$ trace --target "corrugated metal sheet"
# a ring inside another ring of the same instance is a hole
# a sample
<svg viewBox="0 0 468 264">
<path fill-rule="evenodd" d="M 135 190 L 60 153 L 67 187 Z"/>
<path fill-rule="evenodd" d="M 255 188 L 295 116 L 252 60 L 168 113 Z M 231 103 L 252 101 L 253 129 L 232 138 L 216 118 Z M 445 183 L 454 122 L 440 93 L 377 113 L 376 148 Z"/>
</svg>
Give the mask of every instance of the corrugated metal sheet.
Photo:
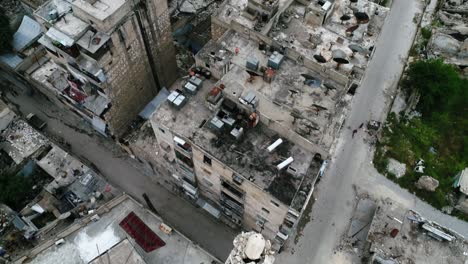
<svg viewBox="0 0 468 264">
<path fill-rule="evenodd" d="M 139 113 L 139 116 L 146 120 L 150 119 L 151 115 L 158 109 L 161 104 L 161 103 L 165 101 L 169 95 L 169 91 L 165 88 L 163 88 L 153 100 L 147 104 L 143 110 Z"/>
<path fill-rule="evenodd" d="M 22 20 L 21 24 L 17 31 L 13 37 L 13 48 L 17 51 L 21 51 L 31 45 L 35 41 L 39 38 L 42 33 L 41 28 L 39 23 L 27 16 L 24 16 Z"/>
<path fill-rule="evenodd" d="M 468 194 L 468 168 L 465 168 L 464 170 L 459 173 L 456 177 L 456 181 L 455 182 L 454 187 L 460 187 L 460 191 L 465 194 Z"/>
<path fill-rule="evenodd" d="M 55 51 L 55 46 L 54 46 L 49 38 L 43 35 L 39 38 L 38 42 L 49 49 L 53 51 Z"/>
<path fill-rule="evenodd" d="M 95 130 L 102 134 L 102 135 L 107 136 L 106 131 L 106 124 L 101 118 L 94 116 L 92 120 L 92 124 Z"/>
<path fill-rule="evenodd" d="M 15 54 L 11 53 L 7 54 L 5 54 L 0 56 L 0 62 L 1 62 L 6 65 L 12 69 L 15 69 L 20 65 L 23 60 L 22 58 Z"/>
<path fill-rule="evenodd" d="M 217 219 L 219 219 L 221 214 L 220 210 L 219 210 L 204 200 L 205 199 L 199 198 L 196 203 L 202 208 L 209 213 L 214 217 Z"/>
</svg>

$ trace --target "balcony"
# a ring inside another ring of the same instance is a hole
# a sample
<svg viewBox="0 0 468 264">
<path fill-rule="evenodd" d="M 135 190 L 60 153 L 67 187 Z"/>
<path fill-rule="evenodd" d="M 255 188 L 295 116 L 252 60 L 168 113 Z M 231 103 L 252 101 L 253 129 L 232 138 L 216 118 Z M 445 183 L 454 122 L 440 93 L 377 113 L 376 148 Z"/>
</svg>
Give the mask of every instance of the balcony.
<svg viewBox="0 0 468 264">
<path fill-rule="evenodd" d="M 182 139 L 176 136 L 173 139 L 177 150 L 181 153 L 187 157 L 191 159 L 192 157 L 192 150 L 191 145 Z"/>
<path fill-rule="evenodd" d="M 81 54 L 76 58 L 75 63 L 70 63 L 70 65 L 76 68 L 82 72 L 84 74 L 96 82 L 101 83 L 106 81 L 106 78 L 104 73 L 102 69 L 94 59 L 88 58 L 85 55 Z"/>
<path fill-rule="evenodd" d="M 244 210 L 243 204 L 233 199 L 229 196 L 222 192 L 221 194 L 221 198 L 220 200 L 222 205 L 227 208 L 231 210 L 237 212 L 235 213 L 241 216 L 242 214 L 243 216 Z"/>
<path fill-rule="evenodd" d="M 222 181 L 222 183 L 223 191 L 224 191 L 228 194 L 233 197 L 235 197 L 234 199 L 238 200 L 241 202 L 243 202 L 245 192 L 242 190 L 234 186 L 228 182 L 226 181 Z"/>
<path fill-rule="evenodd" d="M 193 170 L 194 165 L 192 159 L 184 154 L 176 148 L 175 151 L 175 155 L 178 163 L 181 164 L 185 165 L 190 171 L 194 171 Z"/>
</svg>

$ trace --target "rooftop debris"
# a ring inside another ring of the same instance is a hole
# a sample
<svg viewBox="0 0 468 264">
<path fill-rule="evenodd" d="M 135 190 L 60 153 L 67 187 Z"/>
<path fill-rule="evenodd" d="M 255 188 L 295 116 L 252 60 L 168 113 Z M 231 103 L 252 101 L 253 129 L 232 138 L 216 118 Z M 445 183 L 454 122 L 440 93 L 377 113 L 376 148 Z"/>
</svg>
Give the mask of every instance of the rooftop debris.
<svg viewBox="0 0 468 264">
<path fill-rule="evenodd" d="M 234 239 L 233 243 L 234 247 L 227 259 L 226 264 L 247 264 L 251 263 L 266 264 L 273 264 L 275 259 L 274 256 L 274 252 L 271 247 L 271 242 L 265 239 L 261 234 L 254 232 L 243 232 Z"/>
<path fill-rule="evenodd" d="M 468 243 L 462 236 L 440 225 L 425 218 L 415 211 L 408 210 L 389 200 L 384 200 L 378 207 L 372 221 L 367 240 L 370 244 L 370 251 L 372 254 L 372 259 L 391 261 L 388 263 L 464 263 L 467 255 L 463 253 L 468 251 Z"/>
</svg>

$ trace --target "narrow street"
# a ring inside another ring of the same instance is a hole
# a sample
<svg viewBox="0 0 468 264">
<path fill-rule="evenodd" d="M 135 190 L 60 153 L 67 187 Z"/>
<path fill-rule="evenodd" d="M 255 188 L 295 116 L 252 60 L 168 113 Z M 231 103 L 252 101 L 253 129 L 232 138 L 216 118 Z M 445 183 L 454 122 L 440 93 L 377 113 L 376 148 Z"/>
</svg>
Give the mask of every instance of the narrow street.
<svg viewBox="0 0 468 264">
<path fill-rule="evenodd" d="M 177 229 L 183 234 L 201 246 L 216 257 L 222 260 L 226 259 L 232 247 L 232 243 L 235 233 L 228 227 L 208 215 L 201 209 L 195 207 L 187 201 L 173 194 L 163 187 L 153 182 L 148 175 L 144 175 L 138 167 L 140 163 L 132 159 L 110 140 L 104 138 L 96 134 L 86 121 L 66 110 L 62 109 L 49 101 L 43 96 L 37 93 L 31 96 L 18 92 L 18 96 L 8 95 L 9 100 L 16 105 L 23 116 L 33 112 L 48 123 L 44 134 L 58 142 L 67 142 L 71 148 L 71 153 L 93 164 L 110 183 L 143 203 L 142 194 L 146 193 L 163 219 L 171 226 Z M 25 85 L 3 72 L 0 72 L 0 78 L 5 79 L 12 83 L 19 89 Z"/>
<path fill-rule="evenodd" d="M 441 223 L 468 238 L 468 224 L 455 218 L 442 213 L 378 173 L 372 165 L 373 147 L 369 143 L 370 136 L 361 129 L 352 138 L 352 131 L 370 120 L 384 121 L 402 72 L 418 26 L 415 22 L 422 13 L 424 8 L 422 0 L 394 0 L 378 41 L 374 55 L 368 66 L 364 77 L 351 103 L 351 108 L 333 151 L 330 162 L 323 178 L 316 187 L 310 220 L 298 235 L 297 240 L 292 237 L 274 263 L 284 264 L 303 264 L 356 263 L 339 249 L 343 236 L 347 231 L 358 194 L 366 193 L 377 199 L 390 198 L 420 213 L 428 219 Z M 114 186 L 129 194 L 144 204 L 142 194 L 146 193 L 163 219 L 171 226 L 221 260 L 225 260 L 233 246 L 232 242 L 236 233 L 231 229 L 188 201 L 172 193 L 151 179 L 155 175 L 148 175 L 137 160 L 132 158 L 112 141 L 97 134 L 86 121 L 40 94 L 29 95 L 22 92 L 6 93 L 4 87 L 0 87 L 4 94 L 23 116 L 33 112 L 48 123 L 44 133 L 55 142 L 65 147 L 74 155 L 86 161 L 96 169 Z M 0 78 L 9 82 L 20 91 L 28 90 L 27 85 L 4 72 L 0 71 Z"/>
<path fill-rule="evenodd" d="M 377 45 L 377 49 L 367 69 L 366 74 L 353 100 L 351 110 L 336 145 L 329 170 L 325 173 L 324 178 L 317 187 L 315 195 L 316 200 L 313 207 L 309 222 L 305 227 L 296 244 L 291 240 L 285 250 L 278 258 L 279 263 L 354 263 L 352 260 L 338 252 L 340 241 L 347 230 L 352 213 L 357 193 L 368 193 L 377 198 L 384 198 L 389 197 L 421 213 L 430 219 L 444 224 L 468 238 L 468 224 L 452 217 L 441 213 L 377 173 L 371 163 L 373 155 L 372 149 L 364 140 L 367 136 L 361 129 L 352 140 L 352 130 L 371 119 L 384 121 L 391 100 L 391 96 L 395 91 L 416 32 L 418 28 L 414 18 L 417 14 L 421 15 L 423 11 L 423 3 L 418 0 L 394 0 Z"/>
</svg>

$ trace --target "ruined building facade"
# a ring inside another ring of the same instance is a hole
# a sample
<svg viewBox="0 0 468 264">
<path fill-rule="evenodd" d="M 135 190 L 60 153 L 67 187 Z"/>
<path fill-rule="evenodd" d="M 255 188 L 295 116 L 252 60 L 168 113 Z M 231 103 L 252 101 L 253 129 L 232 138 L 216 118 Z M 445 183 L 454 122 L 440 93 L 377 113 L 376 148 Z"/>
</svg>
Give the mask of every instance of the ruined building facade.
<svg viewBox="0 0 468 264">
<path fill-rule="evenodd" d="M 155 97 L 161 88 L 171 85 L 177 77 L 177 68 L 175 58 L 175 49 L 172 42 L 168 8 L 166 0 L 73 0 L 50 0 L 41 6 L 34 12 L 34 16 L 42 25 L 44 33 L 39 42 L 46 47 L 47 55 L 51 60 L 31 73 L 29 78 L 41 87 L 56 94 L 60 99 L 89 121 L 101 133 L 119 137 L 126 131 L 131 123 L 150 100 Z"/>
<path fill-rule="evenodd" d="M 282 245 L 295 229 L 312 196 L 314 185 L 324 172 L 329 154 L 342 127 L 353 92 L 357 87 L 371 56 L 373 47 L 388 10 L 365 0 L 350 5 L 346 0 L 328 1 L 293 1 L 251 0 L 241 6 L 235 0 L 226 0 L 211 18 L 212 38 L 195 57 L 197 75 L 174 86 L 166 101 L 162 103 L 150 119 L 160 149 L 157 154 L 166 160 L 172 176 L 165 179 L 207 211 L 216 217 L 247 230 L 253 230 L 272 240 L 275 249 Z M 352 9 L 362 11 L 361 16 L 353 15 Z M 342 19 L 345 13 L 351 15 L 346 20 Z"/>
</svg>

